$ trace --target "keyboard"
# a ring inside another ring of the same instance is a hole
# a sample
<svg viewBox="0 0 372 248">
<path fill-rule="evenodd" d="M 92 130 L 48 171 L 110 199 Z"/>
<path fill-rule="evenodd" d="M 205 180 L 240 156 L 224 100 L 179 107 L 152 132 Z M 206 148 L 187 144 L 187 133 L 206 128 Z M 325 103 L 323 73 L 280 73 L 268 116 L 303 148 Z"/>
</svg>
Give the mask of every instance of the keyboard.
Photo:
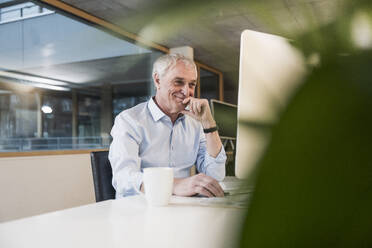
<svg viewBox="0 0 372 248">
<path fill-rule="evenodd" d="M 255 189 L 251 186 L 247 186 L 245 183 L 246 181 L 242 179 L 239 179 L 235 177 L 231 176 L 227 176 L 222 182 L 219 182 L 220 184 L 226 195 L 241 194 L 250 193 Z"/>
</svg>

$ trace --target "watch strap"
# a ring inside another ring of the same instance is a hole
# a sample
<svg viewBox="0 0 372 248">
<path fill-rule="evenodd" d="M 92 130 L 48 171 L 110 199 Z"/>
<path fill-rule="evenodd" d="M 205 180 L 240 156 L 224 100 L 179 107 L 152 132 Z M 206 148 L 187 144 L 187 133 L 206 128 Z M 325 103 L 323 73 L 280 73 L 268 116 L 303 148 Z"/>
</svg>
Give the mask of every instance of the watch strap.
<svg viewBox="0 0 372 248">
<path fill-rule="evenodd" d="M 204 133 L 211 133 L 217 131 L 218 131 L 218 127 L 216 126 L 213 127 L 205 129 L 203 129 Z"/>
</svg>

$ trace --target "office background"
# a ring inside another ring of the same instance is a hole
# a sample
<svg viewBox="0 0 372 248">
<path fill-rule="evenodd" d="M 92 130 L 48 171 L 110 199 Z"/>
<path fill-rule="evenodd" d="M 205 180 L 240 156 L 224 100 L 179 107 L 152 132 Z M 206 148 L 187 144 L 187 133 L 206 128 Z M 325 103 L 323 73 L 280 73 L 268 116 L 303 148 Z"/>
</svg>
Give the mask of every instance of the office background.
<svg viewBox="0 0 372 248">
<path fill-rule="evenodd" d="M 1 0 L 0 48 L 0 131 L 1 169 L 1 187 L 9 205 L 2 208 L 0 214 L 1 220 L 17 218 L 92 202 L 94 198 L 91 183 L 90 165 L 88 153 L 91 149 L 106 149 L 110 141 L 109 133 L 113 119 L 119 112 L 149 98 L 154 92 L 151 80 L 151 65 L 156 58 L 171 48 L 187 45 L 193 48 L 200 75 L 197 93 L 200 97 L 212 98 L 236 104 L 240 37 L 241 30 L 248 29 L 283 35 L 290 38 L 310 25 L 316 26 L 329 22 L 342 6 L 342 1 L 305 1 L 299 5 L 296 1 L 268 1 L 264 6 L 244 1 L 203 3 L 196 1 L 154 1 L 150 4 L 146 1 L 113 1 L 109 3 L 100 1 L 13 1 Z M 304 10 L 317 17 L 312 19 L 302 17 Z"/>
</svg>

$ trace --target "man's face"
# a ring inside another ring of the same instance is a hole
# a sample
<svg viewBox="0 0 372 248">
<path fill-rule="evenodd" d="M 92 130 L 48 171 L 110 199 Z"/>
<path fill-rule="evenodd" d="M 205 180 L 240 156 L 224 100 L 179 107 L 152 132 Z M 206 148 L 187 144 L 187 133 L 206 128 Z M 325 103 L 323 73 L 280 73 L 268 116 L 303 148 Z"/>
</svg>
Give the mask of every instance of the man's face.
<svg viewBox="0 0 372 248">
<path fill-rule="evenodd" d="M 167 73 L 161 77 L 155 76 L 154 79 L 156 88 L 157 86 L 156 99 L 158 104 L 161 108 L 167 114 L 176 114 L 185 109 L 186 105 L 182 103 L 185 98 L 194 96 L 196 84 L 197 77 L 195 69 L 191 66 L 187 66 L 182 62 L 178 62 L 174 67 L 169 69 Z"/>
</svg>

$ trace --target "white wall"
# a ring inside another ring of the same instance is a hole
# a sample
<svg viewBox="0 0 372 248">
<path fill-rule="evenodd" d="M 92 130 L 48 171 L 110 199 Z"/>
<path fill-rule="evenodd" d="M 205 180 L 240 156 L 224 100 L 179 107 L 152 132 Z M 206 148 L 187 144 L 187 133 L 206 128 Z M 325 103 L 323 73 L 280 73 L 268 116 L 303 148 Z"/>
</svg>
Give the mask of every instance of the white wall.
<svg viewBox="0 0 372 248">
<path fill-rule="evenodd" d="M 16 219 L 77 206 L 95 202 L 94 189 L 89 154 L 73 154 L 67 155 L 32 156 L 26 157 L 0 157 L 0 222 Z"/>
</svg>

